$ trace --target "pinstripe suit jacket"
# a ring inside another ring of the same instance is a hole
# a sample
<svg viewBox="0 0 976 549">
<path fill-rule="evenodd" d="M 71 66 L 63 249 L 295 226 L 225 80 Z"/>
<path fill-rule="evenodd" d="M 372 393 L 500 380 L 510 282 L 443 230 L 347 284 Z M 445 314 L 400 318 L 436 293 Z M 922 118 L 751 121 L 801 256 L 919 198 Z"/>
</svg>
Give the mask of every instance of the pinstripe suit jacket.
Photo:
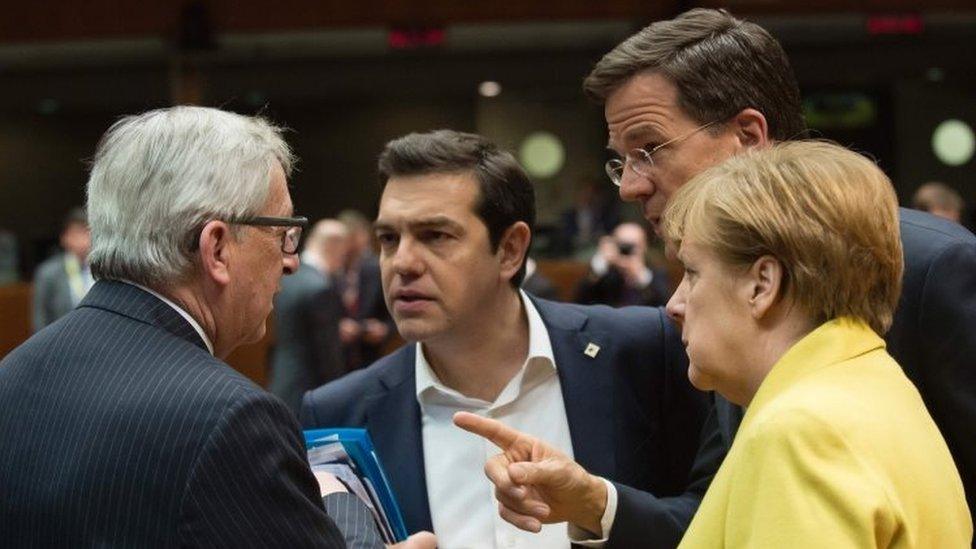
<svg viewBox="0 0 976 549">
<path fill-rule="evenodd" d="M 326 499 L 336 521 L 327 515 L 307 463 L 296 420 L 282 403 L 209 354 L 198 334 L 175 310 L 140 288 L 120 282 L 98 281 L 77 309 L 31 338 L 0 363 L 0 541 L 0 545 L 20 547 L 176 547 L 345 547 L 337 521 L 352 527 L 346 536 L 371 547 L 379 545 L 366 511 L 350 498 Z"/>
</svg>

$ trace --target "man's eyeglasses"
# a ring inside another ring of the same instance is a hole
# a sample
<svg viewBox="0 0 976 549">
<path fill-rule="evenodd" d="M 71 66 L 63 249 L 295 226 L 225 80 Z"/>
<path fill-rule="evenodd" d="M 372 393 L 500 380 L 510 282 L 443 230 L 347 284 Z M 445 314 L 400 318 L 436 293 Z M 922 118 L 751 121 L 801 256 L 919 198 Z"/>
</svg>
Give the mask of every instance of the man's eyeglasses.
<svg viewBox="0 0 976 549">
<path fill-rule="evenodd" d="M 629 151 L 623 160 L 616 158 L 608 160 L 605 165 L 605 170 L 614 185 L 620 187 L 625 167 L 629 166 L 634 172 L 644 177 L 648 176 L 654 164 L 652 156 L 663 148 L 681 141 L 719 122 L 716 120 L 658 145 L 649 150 L 638 148 Z"/>
<path fill-rule="evenodd" d="M 283 227 L 288 227 L 282 236 L 281 251 L 286 254 L 295 254 L 298 250 L 303 230 L 308 224 L 308 219 L 305 217 L 284 217 L 255 216 L 231 220 L 227 221 L 234 224 L 250 226 Z"/>
</svg>

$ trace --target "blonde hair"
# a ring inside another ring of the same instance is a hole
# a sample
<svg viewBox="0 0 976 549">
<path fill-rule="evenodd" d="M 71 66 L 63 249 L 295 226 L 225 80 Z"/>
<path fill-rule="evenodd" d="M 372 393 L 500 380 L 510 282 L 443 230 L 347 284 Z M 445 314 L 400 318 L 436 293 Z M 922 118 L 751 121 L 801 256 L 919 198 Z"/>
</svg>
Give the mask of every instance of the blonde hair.
<svg viewBox="0 0 976 549">
<path fill-rule="evenodd" d="M 667 242 L 678 247 L 683 239 L 692 239 L 716 253 L 723 262 L 734 265 L 750 265 L 765 254 L 775 257 L 785 267 L 784 296 L 820 322 L 844 316 L 859 318 L 881 335 L 889 329 L 900 294 L 903 265 L 902 248 L 899 235 L 897 198 L 888 177 L 870 160 L 838 145 L 821 141 L 790 141 L 739 155 L 696 176 L 673 196 L 663 215 L 662 231 Z"/>
</svg>

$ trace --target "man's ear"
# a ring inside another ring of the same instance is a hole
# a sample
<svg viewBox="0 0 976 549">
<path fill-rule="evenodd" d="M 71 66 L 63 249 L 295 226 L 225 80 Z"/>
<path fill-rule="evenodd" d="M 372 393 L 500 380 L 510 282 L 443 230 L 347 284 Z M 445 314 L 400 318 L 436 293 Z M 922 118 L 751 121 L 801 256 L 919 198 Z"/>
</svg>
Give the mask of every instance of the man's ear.
<svg viewBox="0 0 976 549">
<path fill-rule="evenodd" d="M 746 108 L 741 111 L 730 120 L 731 127 L 740 146 L 744 149 L 767 146 L 772 142 L 769 136 L 768 129 L 768 125 L 765 116 L 758 110 L 751 108 Z"/>
<path fill-rule="evenodd" d="M 747 275 L 749 296 L 748 297 L 749 305 L 753 318 L 757 320 L 764 318 L 782 300 L 785 289 L 785 271 L 781 262 L 773 256 L 765 255 L 755 261 L 749 269 Z"/>
<path fill-rule="evenodd" d="M 498 251 L 501 267 L 501 274 L 506 280 L 510 280 L 519 270 L 527 253 L 531 238 L 531 230 L 525 222 L 520 221 L 515 223 L 507 229 L 503 235 L 498 247 Z"/>
<path fill-rule="evenodd" d="M 229 226 L 221 221 L 210 221 L 203 228 L 200 234 L 198 244 L 201 269 L 205 277 L 220 286 L 225 286 L 230 283 L 230 274 L 229 269 L 230 251 L 229 244 L 234 237 Z"/>
</svg>

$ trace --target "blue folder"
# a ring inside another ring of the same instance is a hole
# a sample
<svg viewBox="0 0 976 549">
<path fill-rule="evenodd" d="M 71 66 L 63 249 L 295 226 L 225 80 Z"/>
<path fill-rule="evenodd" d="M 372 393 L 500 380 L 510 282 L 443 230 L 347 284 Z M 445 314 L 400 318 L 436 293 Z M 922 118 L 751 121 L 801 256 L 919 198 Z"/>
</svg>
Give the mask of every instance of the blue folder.
<svg viewBox="0 0 976 549">
<path fill-rule="evenodd" d="M 307 449 L 336 442 L 340 442 L 347 453 L 363 476 L 369 479 L 376 492 L 379 502 L 385 513 L 393 534 L 397 541 L 404 541 L 407 537 L 407 530 L 399 507 L 387 478 L 377 457 L 375 450 L 368 433 L 365 429 L 357 428 L 328 428 L 324 429 L 304 430 L 304 436 Z"/>
</svg>

